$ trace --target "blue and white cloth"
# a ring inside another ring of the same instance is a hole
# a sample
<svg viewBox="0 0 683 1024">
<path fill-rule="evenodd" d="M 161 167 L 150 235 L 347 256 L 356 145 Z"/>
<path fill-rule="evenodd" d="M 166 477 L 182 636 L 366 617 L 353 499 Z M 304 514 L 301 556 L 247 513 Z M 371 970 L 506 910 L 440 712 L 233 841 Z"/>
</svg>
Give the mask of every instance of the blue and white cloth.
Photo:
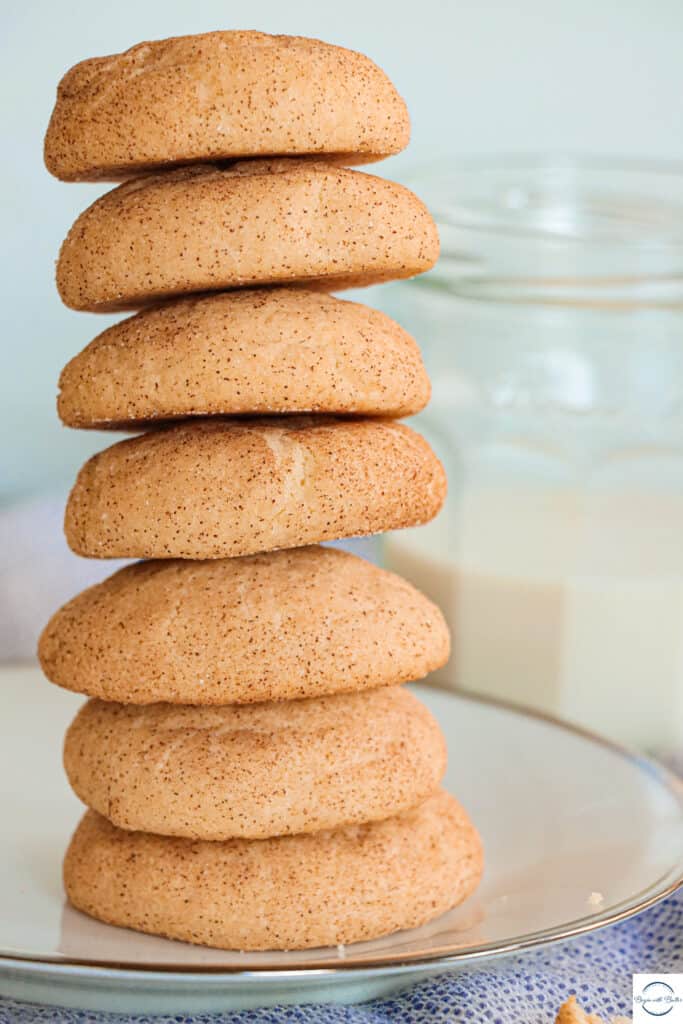
<svg viewBox="0 0 683 1024">
<path fill-rule="evenodd" d="M 452 1024 L 457 1021 L 472 1024 L 553 1024 L 558 1007 L 574 992 L 583 1008 L 608 1020 L 617 1015 L 631 1016 L 632 973 L 683 973 L 683 889 L 674 896 L 633 919 L 560 946 L 550 946 L 467 973 L 451 973 L 424 982 L 390 998 L 354 1006 L 297 1006 L 213 1014 L 129 1017 L 16 1003 L 0 998 L 0 1024 Z"/>
</svg>

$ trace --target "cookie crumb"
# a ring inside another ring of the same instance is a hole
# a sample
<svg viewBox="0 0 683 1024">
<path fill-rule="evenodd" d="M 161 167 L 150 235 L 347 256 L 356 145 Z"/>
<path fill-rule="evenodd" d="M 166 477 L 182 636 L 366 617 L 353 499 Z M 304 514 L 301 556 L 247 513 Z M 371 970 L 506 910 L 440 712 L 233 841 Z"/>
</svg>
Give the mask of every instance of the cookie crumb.
<svg viewBox="0 0 683 1024">
<path fill-rule="evenodd" d="M 631 1024 L 630 1019 L 623 1017 L 612 1018 L 611 1022 L 605 1022 L 600 1016 L 593 1014 L 587 1014 L 577 1002 L 574 994 L 560 1007 L 554 1024 Z"/>
</svg>

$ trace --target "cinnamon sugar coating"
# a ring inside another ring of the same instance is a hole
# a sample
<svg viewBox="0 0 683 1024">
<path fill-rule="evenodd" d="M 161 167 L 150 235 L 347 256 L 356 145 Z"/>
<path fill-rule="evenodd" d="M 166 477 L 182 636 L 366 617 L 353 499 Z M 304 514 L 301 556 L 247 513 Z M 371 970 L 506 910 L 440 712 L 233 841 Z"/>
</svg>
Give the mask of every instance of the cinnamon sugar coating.
<svg viewBox="0 0 683 1024">
<path fill-rule="evenodd" d="M 69 70 L 59 84 L 56 103 L 45 138 L 45 162 L 50 172 L 63 180 L 116 180 L 179 163 L 257 156 L 325 154 L 327 158 L 357 164 L 402 151 L 409 141 L 410 125 L 405 104 L 384 72 L 362 54 L 313 39 L 248 31 L 218 31 L 139 44 L 121 54 L 84 60 Z"/>
<path fill-rule="evenodd" d="M 481 842 L 464 809 L 448 794 L 441 790 L 418 807 L 383 821 L 311 834 L 261 840 L 195 841 L 120 830 L 92 810 L 84 816 L 71 842 L 64 864 L 64 881 L 69 900 L 78 909 L 107 923 L 194 943 L 234 950 L 297 949 L 353 943 L 424 924 L 460 903 L 478 886 L 483 866 Z"/>
<path fill-rule="evenodd" d="M 386 420 L 338 420 L 333 417 L 296 416 L 247 420 L 204 419 L 152 432 L 118 443 L 93 456 L 81 470 L 67 502 L 65 533 L 72 550 L 87 557 L 174 558 L 204 559 L 243 555 L 416 525 L 434 518 L 445 500 L 446 484 L 444 469 L 423 437 L 403 424 Z"/>
<path fill-rule="evenodd" d="M 64 688 L 111 701 L 144 705 L 160 701 L 178 704 L 209 705 L 295 699 L 344 692 L 353 692 L 420 679 L 446 662 L 450 648 L 448 628 L 439 609 L 404 579 L 349 553 L 326 547 L 306 547 L 237 558 L 202 561 L 147 561 L 128 566 L 73 598 L 52 617 L 41 636 L 38 653 L 46 677 Z"/>
<path fill-rule="evenodd" d="M 446 768 L 445 742 L 437 724 L 425 706 L 404 687 L 386 687 L 359 694 L 346 694 L 296 701 L 213 707 L 178 706 L 160 703 L 142 707 L 92 700 L 85 704 L 66 733 L 64 763 L 71 786 L 83 802 L 123 829 L 214 841 L 237 837 L 256 839 L 311 832 L 382 819 L 417 805 L 435 792 Z"/>
<path fill-rule="evenodd" d="M 378 310 L 317 292 L 293 288 L 237 291 L 181 300 L 139 313 L 108 328 L 70 361 L 61 374 L 58 410 L 63 423 L 78 428 L 126 427 L 189 416 L 305 412 L 376 415 L 403 417 L 418 412 L 429 400 L 430 386 L 417 344 L 399 325 Z"/>
<path fill-rule="evenodd" d="M 366 173 L 300 159 L 243 161 L 226 169 L 204 164 L 128 181 L 98 199 L 76 220 L 61 248 L 57 269 L 57 285 L 63 302 L 72 309 L 98 311 L 133 309 L 182 294 L 266 285 L 300 284 L 329 291 L 413 276 L 429 269 L 439 256 L 437 228 L 423 203 L 405 187 Z"/>
</svg>

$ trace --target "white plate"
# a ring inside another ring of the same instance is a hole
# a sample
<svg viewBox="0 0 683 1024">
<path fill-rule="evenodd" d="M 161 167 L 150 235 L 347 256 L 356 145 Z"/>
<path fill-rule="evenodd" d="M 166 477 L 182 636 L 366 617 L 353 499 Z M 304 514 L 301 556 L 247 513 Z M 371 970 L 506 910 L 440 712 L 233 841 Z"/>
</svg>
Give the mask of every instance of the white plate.
<svg viewBox="0 0 683 1024">
<path fill-rule="evenodd" d="M 448 739 L 450 760 L 446 784 L 468 808 L 482 833 L 486 851 L 486 874 L 478 893 L 461 907 L 424 928 L 353 946 L 298 953 L 247 954 L 204 949 L 105 926 L 65 906 L 60 881 L 61 857 L 82 809 L 63 779 L 60 750 L 62 735 L 81 699 L 48 685 L 35 668 L 0 672 L 3 699 L 3 725 L 0 752 L 0 993 L 20 999 L 119 1012 L 191 1012 L 298 1002 L 349 1001 L 371 998 L 448 967 L 457 968 L 589 931 L 636 913 L 672 892 L 683 881 L 683 786 L 663 770 L 593 736 L 525 712 L 471 698 L 416 688 L 440 721 Z"/>
</svg>

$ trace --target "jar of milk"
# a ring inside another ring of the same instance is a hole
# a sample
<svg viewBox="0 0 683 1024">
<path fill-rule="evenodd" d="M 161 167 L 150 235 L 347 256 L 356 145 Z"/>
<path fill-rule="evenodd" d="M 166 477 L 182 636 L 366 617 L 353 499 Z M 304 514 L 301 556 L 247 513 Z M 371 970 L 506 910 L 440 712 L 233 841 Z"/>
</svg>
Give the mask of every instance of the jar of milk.
<svg viewBox="0 0 683 1024">
<path fill-rule="evenodd" d="M 435 270 L 421 278 L 384 289 L 383 306 L 420 341 L 433 385 L 433 401 L 415 423 L 437 449 L 449 474 L 450 495 L 442 514 L 428 527 L 395 533 L 384 542 L 384 561 L 437 601 L 450 621 L 454 639 L 453 659 L 434 681 L 533 706 L 602 732 L 606 736 L 660 752 L 683 748 L 683 171 L 666 168 L 532 161 L 465 168 L 415 182 L 439 222 L 443 254 Z"/>
</svg>

